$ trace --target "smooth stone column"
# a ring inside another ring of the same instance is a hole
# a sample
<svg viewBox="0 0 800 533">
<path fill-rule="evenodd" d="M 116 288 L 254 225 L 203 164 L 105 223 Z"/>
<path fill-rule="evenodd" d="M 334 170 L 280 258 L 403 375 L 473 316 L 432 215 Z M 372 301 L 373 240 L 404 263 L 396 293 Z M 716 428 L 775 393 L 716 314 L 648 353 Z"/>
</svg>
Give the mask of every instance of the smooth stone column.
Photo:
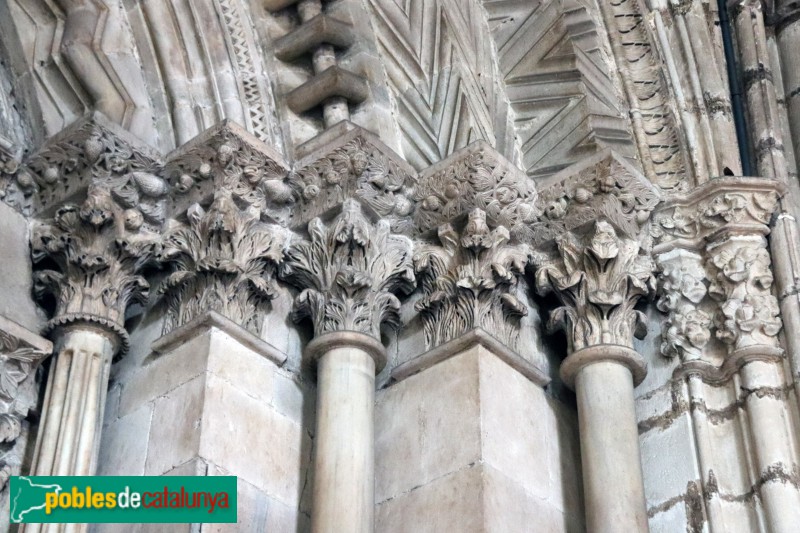
<svg viewBox="0 0 800 533">
<path fill-rule="evenodd" d="M 374 520 L 374 422 L 375 374 L 385 363 L 385 349 L 378 341 L 364 334 L 353 332 L 338 332 L 326 334 L 313 340 L 307 347 L 306 356 L 317 361 L 317 407 L 315 441 L 312 529 L 313 533 L 372 533 Z"/>
<path fill-rule="evenodd" d="M 641 356 L 630 348 L 616 345 L 599 345 L 574 352 L 561 365 L 561 375 L 564 382 L 575 390 L 577 397 L 587 527 L 587 531 L 594 533 L 649 532 L 633 392 L 635 385 L 642 381 L 646 373 L 645 364 Z"/>
<path fill-rule="evenodd" d="M 754 454 L 758 471 L 759 494 L 763 503 L 769 531 L 775 533 L 788 533 L 797 531 L 800 523 L 800 489 L 785 477 L 796 471 L 796 448 L 797 438 L 793 430 L 788 404 L 781 397 L 754 393 L 746 395 L 745 406 L 750 426 Z M 779 362 L 754 359 L 744 364 L 739 371 L 742 389 L 755 391 L 764 390 L 779 390 L 782 384 Z M 745 356 L 780 358 L 782 350 L 771 346 L 752 346 L 738 351 Z"/>
<path fill-rule="evenodd" d="M 43 413 L 31 473 L 37 476 L 86 476 L 95 474 L 110 368 L 117 341 L 115 334 L 84 324 L 76 324 L 61 327 L 55 342 L 57 356 L 49 375 L 43 409 Z M 86 531 L 87 524 L 26 524 L 20 530 L 28 533 L 41 532 Z"/>
</svg>

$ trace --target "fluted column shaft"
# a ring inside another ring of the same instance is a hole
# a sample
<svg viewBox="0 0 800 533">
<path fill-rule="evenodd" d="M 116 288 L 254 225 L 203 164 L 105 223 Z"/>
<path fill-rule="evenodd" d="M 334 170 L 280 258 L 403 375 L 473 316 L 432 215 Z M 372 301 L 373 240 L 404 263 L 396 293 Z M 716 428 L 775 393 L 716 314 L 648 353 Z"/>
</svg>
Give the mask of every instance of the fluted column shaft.
<svg viewBox="0 0 800 533">
<path fill-rule="evenodd" d="M 58 335 L 56 342 L 57 356 L 48 379 L 41 423 L 31 473 L 38 476 L 84 476 L 93 475 L 95 471 L 107 389 L 115 339 L 109 334 L 96 328 L 75 324 L 64 328 Z M 28 524 L 23 526 L 23 530 L 30 533 L 72 531 L 86 531 L 86 524 Z"/>
</svg>

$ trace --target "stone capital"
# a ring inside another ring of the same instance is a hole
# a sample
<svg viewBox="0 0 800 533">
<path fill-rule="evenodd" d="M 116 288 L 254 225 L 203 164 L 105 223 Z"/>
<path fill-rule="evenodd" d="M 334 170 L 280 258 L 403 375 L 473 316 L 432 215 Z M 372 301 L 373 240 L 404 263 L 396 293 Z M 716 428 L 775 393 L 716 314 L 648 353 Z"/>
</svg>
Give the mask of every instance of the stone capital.
<svg viewBox="0 0 800 533">
<path fill-rule="evenodd" d="M 109 120 L 101 112 L 94 112 L 82 118 L 52 138 L 4 177 L 0 184 L 5 193 L 4 200 L 25 214 L 50 215 L 62 205 L 84 195 L 91 186 L 101 185 L 108 189 L 122 208 L 137 211 L 146 223 L 159 224 L 166 217 L 166 184 L 153 176 L 159 173 L 161 164 L 158 154 L 127 131 Z"/>
<path fill-rule="evenodd" d="M 588 234 L 580 235 L 570 232 L 557 239 L 558 252 L 550 258 L 537 257 L 536 287 L 539 294 L 554 293 L 562 305 L 550 314 L 548 329 L 564 329 L 567 335 L 568 352 L 572 353 L 585 348 L 608 344 L 632 348 L 634 336 L 642 339 L 646 333 L 646 317 L 634 308 L 639 298 L 650 293 L 654 286 L 654 265 L 650 256 L 642 253 L 638 241 L 618 236 L 617 232 L 609 222 L 600 219 Z"/>
<path fill-rule="evenodd" d="M 152 256 L 155 234 L 142 230 L 142 219 L 120 208 L 107 188 L 95 185 L 89 189 L 87 199 L 80 205 L 68 204 L 58 209 L 53 219 L 35 224 L 32 236 L 32 252 L 34 263 L 34 290 L 39 298 L 49 293 L 55 298 L 55 312 L 47 327 L 48 331 L 73 323 L 85 323 L 112 333 L 124 352 L 127 347 L 128 335 L 124 328 L 125 312 L 131 301 L 145 302 L 148 295 L 149 283 L 139 274 Z"/>
<path fill-rule="evenodd" d="M 23 425 L 30 409 L 35 408 L 37 401 L 37 388 L 35 382 L 35 373 L 38 366 L 53 350 L 52 343 L 12 321 L 0 316 L 0 392 L 0 442 L 3 446 L 0 452 L 0 492 L 4 489 L 10 475 L 18 475 L 24 452 L 15 444 L 23 431 Z"/>
<path fill-rule="evenodd" d="M 277 267 L 283 260 L 289 238 L 286 230 L 276 225 L 262 222 L 258 207 L 241 207 L 236 201 L 236 192 L 228 188 L 218 188 L 211 205 L 206 208 L 197 203 L 192 205 L 180 219 L 170 221 L 159 241 L 156 260 L 171 270 L 157 293 L 165 300 L 167 309 L 163 333 L 168 333 L 209 311 L 214 311 L 235 322 L 254 334 L 259 335 L 270 302 L 277 295 L 276 276 Z"/>
<path fill-rule="evenodd" d="M 308 225 L 309 239 L 294 243 L 289 247 L 286 260 L 281 266 L 281 277 L 302 291 L 295 299 L 294 314 L 296 321 L 308 317 L 313 325 L 315 337 L 334 332 L 351 331 L 368 335 L 379 340 L 381 325 L 399 326 L 399 301 L 396 294 L 408 293 L 414 288 L 415 279 L 412 261 L 412 243 L 407 237 L 391 234 L 389 221 L 381 220 L 376 223 L 369 221 L 362 211 L 361 204 L 354 200 L 347 200 L 337 215 L 327 222 L 315 217 Z"/>
<path fill-rule="evenodd" d="M 490 332 L 511 349 L 515 349 L 520 330 L 520 318 L 528 314 L 525 292 L 527 286 L 524 277 L 530 254 L 527 245 L 510 243 L 510 230 L 504 226 L 492 226 L 488 224 L 486 211 L 476 208 L 469 213 L 467 219 L 458 230 L 450 223 L 439 226 L 437 244 L 420 245 L 414 256 L 414 264 L 422 294 L 414 308 L 422 315 L 426 346 L 429 349 L 456 338 L 476 327 Z"/>
<path fill-rule="evenodd" d="M 767 234 L 773 215 L 779 207 L 779 200 L 786 192 L 786 186 L 777 180 L 747 177 L 727 177 L 714 179 L 686 194 L 673 196 L 655 211 L 650 229 L 650 233 L 654 240 L 654 253 L 658 254 L 673 248 L 703 249 L 706 242 L 716 239 L 719 233 L 734 231 Z"/>
</svg>

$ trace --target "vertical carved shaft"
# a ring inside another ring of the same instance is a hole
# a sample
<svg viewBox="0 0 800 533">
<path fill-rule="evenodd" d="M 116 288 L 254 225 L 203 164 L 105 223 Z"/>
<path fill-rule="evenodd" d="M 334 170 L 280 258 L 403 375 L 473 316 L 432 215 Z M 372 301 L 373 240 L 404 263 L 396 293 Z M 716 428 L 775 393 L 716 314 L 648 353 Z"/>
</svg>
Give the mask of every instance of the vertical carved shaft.
<svg viewBox="0 0 800 533">
<path fill-rule="evenodd" d="M 385 359 L 383 345 L 370 337 L 359 333 L 343 332 L 324 335 L 309 345 L 308 352 L 314 358 L 319 351 L 317 384 L 318 390 L 316 424 L 316 446 L 314 462 L 312 529 L 314 533 L 340 532 L 367 533 L 372 531 L 374 520 L 374 421 L 373 417 L 376 362 Z"/>
<path fill-rule="evenodd" d="M 348 199 L 339 215 L 326 225 L 317 217 L 308 226 L 310 240 L 294 244 L 289 250 L 280 275 L 303 291 L 295 299 L 295 319 L 310 317 L 314 327 L 315 338 L 307 347 L 305 357 L 318 362 L 317 427 L 314 466 L 312 529 L 315 533 L 371 532 L 373 528 L 374 486 L 374 449 L 373 414 L 375 374 L 385 365 L 386 356 L 379 340 L 382 323 L 398 324 L 400 303 L 395 293 L 408 292 L 415 286 L 410 239 L 390 234 L 389 222 L 369 223 L 357 202 Z"/>
<path fill-rule="evenodd" d="M 757 161 L 758 175 L 786 180 L 787 176 L 787 168 L 777 106 L 777 100 L 770 63 L 761 1 L 745 0 L 735 6 L 735 24 L 742 64 L 745 94 L 748 106 L 749 127 Z"/>
<path fill-rule="evenodd" d="M 800 9 L 800 5 L 785 1 L 777 1 L 780 17 L 777 21 L 776 33 L 782 68 L 782 74 L 790 129 L 795 157 L 800 156 L 800 69 L 798 63 L 797 51 L 800 47 Z"/>
<path fill-rule="evenodd" d="M 651 289 L 653 265 L 648 256 L 639 255 L 638 243 L 618 237 L 609 222 L 601 221 L 595 224 L 593 235 L 583 239 L 569 233 L 558 239 L 559 258 L 541 265 L 537 273 L 537 288 L 540 293 L 554 292 L 563 305 L 552 313 L 549 328 L 557 326 L 566 330 L 570 354 L 561 365 L 562 380 L 577 392 L 587 525 L 591 532 L 648 531 L 648 525 L 633 392 L 634 386 L 642 381 L 646 373 L 645 361 L 632 348 L 633 336 L 644 336 L 644 318 L 634 307 L 638 299 Z"/>
<path fill-rule="evenodd" d="M 765 238 L 760 234 L 731 232 L 724 234 L 723 238 L 709 245 L 710 271 L 715 275 L 709 293 L 721 303 L 716 336 L 728 345 L 729 356 L 736 360 L 735 367 L 739 368 L 740 387 L 746 399 L 745 404 L 755 459 L 758 470 L 754 484 L 759 490 L 763 502 L 770 532 L 787 532 L 795 530 L 800 518 L 800 488 L 790 481 L 797 473 L 796 435 L 783 391 L 786 386 L 781 363 L 783 352 L 778 344 L 777 335 L 781 327 L 777 301 L 772 292 L 773 277 Z"/>
<path fill-rule="evenodd" d="M 94 472 L 99 432 L 105 405 L 106 387 L 114 348 L 112 340 L 108 334 L 73 326 L 64 331 L 56 343 L 58 355 L 54 370 L 50 373 L 39 440 L 32 470 L 35 475 L 90 475 Z"/>
<path fill-rule="evenodd" d="M 115 343 L 107 333 L 78 326 L 64 329 L 56 342 L 57 359 L 49 377 L 38 439 L 31 473 L 38 476 L 94 475 L 95 470 L 109 374 Z M 86 531 L 87 524 L 25 524 L 22 530 L 28 533 L 50 533 L 72 531 Z"/>
</svg>

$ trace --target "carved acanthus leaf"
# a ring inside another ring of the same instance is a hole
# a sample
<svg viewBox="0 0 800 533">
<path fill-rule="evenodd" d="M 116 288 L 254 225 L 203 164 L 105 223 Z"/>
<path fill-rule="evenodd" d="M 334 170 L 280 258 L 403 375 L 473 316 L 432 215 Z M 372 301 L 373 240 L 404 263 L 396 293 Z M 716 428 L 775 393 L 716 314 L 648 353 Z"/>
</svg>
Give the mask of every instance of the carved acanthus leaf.
<svg viewBox="0 0 800 533">
<path fill-rule="evenodd" d="M 538 212 L 535 206 L 537 195 L 534 182 L 514 165 L 506 160 L 484 142 L 476 142 L 422 173 L 413 198 L 419 202 L 414 218 L 415 225 L 422 231 L 432 229 L 476 208 L 485 212 L 488 220 L 492 225 L 505 226 L 513 235 L 527 230 L 524 225 L 534 222 Z"/>
<path fill-rule="evenodd" d="M 154 234 L 132 233 L 127 230 L 127 215 L 116 205 L 108 189 L 96 186 L 89 189 L 88 197 L 80 206 L 71 204 L 60 208 L 52 221 L 36 224 L 32 238 L 32 252 L 35 264 L 47 259 L 56 269 L 43 268 L 34 271 L 34 288 L 38 297 L 50 292 L 55 298 L 56 309 L 50 328 L 72 321 L 89 321 L 97 323 L 115 332 L 125 346 L 128 338 L 123 326 L 127 305 L 133 301 L 145 302 L 150 284 L 139 274 L 153 254 Z"/>
<path fill-rule="evenodd" d="M 158 261 L 173 268 L 158 292 L 166 299 L 168 310 L 164 324 L 164 333 L 168 333 L 210 309 L 218 312 L 258 335 L 270 301 L 276 294 L 275 278 L 277 265 L 282 262 L 288 240 L 287 232 L 280 227 L 262 222 L 258 208 L 237 206 L 233 191 L 224 188 L 218 190 L 208 211 L 196 203 L 188 209 L 185 222 L 173 222 L 162 238 L 157 256 Z"/>
<path fill-rule="evenodd" d="M 9 475 L 17 475 L 22 461 L 24 442 L 16 443 L 26 425 L 25 421 L 30 409 L 34 408 L 38 399 L 38 387 L 36 381 L 36 371 L 41 361 L 52 352 L 52 343 L 30 332 L 10 320 L 0 317 L 0 492 L 4 488 Z"/>
<path fill-rule="evenodd" d="M 439 227 L 438 236 L 441 246 L 425 246 L 414 255 L 414 264 L 423 295 L 414 308 L 422 314 L 427 348 L 435 347 L 478 327 L 485 329 L 511 348 L 515 348 L 519 336 L 520 318 L 528 313 L 527 305 L 522 301 L 525 285 L 523 277 L 529 256 L 527 246 L 509 244 L 510 235 L 507 227 L 501 226 L 491 229 L 487 224 L 486 213 L 478 208 L 470 212 L 468 222 L 459 235 L 450 223 Z"/>
<path fill-rule="evenodd" d="M 700 306 L 708 293 L 707 278 L 699 256 L 693 256 L 686 261 L 668 261 L 660 262 L 657 309 L 669 315 L 662 329 L 662 337 L 661 352 L 664 356 L 671 357 L 678 355 L 684 360 L 698 359 L 711 337 L 712 315 Z"/>
<path fill-rule="evenodd" d="M 542 295 L 553 291 L 563 305 L 552 312 L 548 325 L 549 329 L 562 328 L 566 330 L 570 352 L 601 344 L 614 344 L 632 347 L 633 337 L 643 338 L 646 333 L 646 317 L 634 308 L 639 298 L 649 293 L 654 288 L 653 263 L 649 256 L 640 254 L 640 247 L 636 241 L 618 237 L 613 227 L 607 221 L 600 221 L 595 224 L 593 232 L 586 238 L 581 239 L 571 232 L 557 239 L 559 257 L 538 265 L 536 276 L 537 291 Z"/>
<path fill-rule="evenodd" d="M 708 268 L 712 275 L 712 283 L 709 289 L 709 295 L 720 303 L 719 310 L 715 318 L 718 338 L 730 346 L 733 350 L 755 345 L 777 346 L 777 336 L 782 326 L 777 298 L 772 294 L 773 277 L 770 264 L 770 256 L 766 246 L 766 241 L 760 235 L 740 238 L 733 237 L 712 251 L 708 263 Z"/>
<path fill-rule="evenodd" d="M 358 202 L 354 200 L 344 202 L 341 213 L 327 224 L 317 217 L 308 224 L 309 240 L 296 243 L 289 248 L 288 259 L 282 266 L 282 278 L 302 290 L 295 300 L 295 319 L 310 318 L 313 324 L 315 335 L 339 331 L 356 331 L 380 339 L 380 328 L 383 323 L 399 327 L 399 301 L 396 295 L 409 292 L 414 288 L 415 280 L 412 264 L 412 247 L 409 238 L 391 234 L 390 224 L 384 219 L 372 225 L 365 217 Z"/>
</svg>

